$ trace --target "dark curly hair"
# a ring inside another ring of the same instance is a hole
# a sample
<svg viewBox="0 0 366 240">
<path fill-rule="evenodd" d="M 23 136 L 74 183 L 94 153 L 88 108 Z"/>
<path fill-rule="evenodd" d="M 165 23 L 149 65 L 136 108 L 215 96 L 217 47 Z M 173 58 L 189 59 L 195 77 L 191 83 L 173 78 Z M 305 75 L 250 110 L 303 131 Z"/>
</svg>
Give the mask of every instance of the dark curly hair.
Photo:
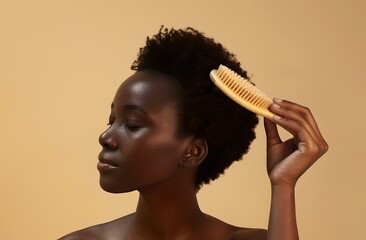
<svg viewBox="0 0 366 240">
<path fill-rule="evenodd" d="M 167 29 L 162 26 L 157 34 L 146 40 L 146 46 L 140 49 L 137 59 L 133 62 L 131 69 L 136 71 L 149 70 L 154 70 L 170 76 L 177 80 L 183 93 L 182 99 L 178 107 L 178 125 L 177 136 L 193 135 L 197 138 L 205 139 L 208 145 L 208 155 L 199 167 L 195 182 L 195 186 L 197 190 L 203 185 L 217 178 L 235 161 L 239 161 L 248 150 L 251 143 L 255 137 L 254 130 L 259 121 L 255 114 L 243 108 L 231 100 L 218 89 L 210 80 L 209 74 L 212 69 L 217 69 L 221 63 L 239 74 L 248 80 L 247 72 L 242 69 L 236 57 L 213 39 L 207 37 L 202 33 L 192 28 L 180 29 Z"/>
</svg>

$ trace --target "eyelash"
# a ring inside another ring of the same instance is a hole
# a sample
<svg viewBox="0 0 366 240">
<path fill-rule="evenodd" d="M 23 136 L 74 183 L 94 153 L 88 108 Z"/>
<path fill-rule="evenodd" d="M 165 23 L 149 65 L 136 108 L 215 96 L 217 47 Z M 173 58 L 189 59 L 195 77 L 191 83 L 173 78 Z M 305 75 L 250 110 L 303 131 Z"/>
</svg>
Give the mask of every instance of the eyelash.
<svg viewBox="0 0 366 240">
<path fill-rule="evenodd" d="M 139 126 L 125 124 L 126 127 L 131 131 L 136 131 L 140 129 L 141 128 L 143 127 Z M 111 126 L 113 123 L 114 122 L 109 122 L 108 121 L 107 126 Z"/>
<path fill-rule="evenodd" d="M 107 126 L 111 126 L 113 124 L 114 120 L 111 116 L 110 116 L 107 123 Z"/>
<path fill-rule="evenodd" d="M 136 126 L 125 124 L 126 128 L 127 128 L 131 131 L 133 132 L 138 130 L 142 127 L 140 126 Z"/>
</svg>

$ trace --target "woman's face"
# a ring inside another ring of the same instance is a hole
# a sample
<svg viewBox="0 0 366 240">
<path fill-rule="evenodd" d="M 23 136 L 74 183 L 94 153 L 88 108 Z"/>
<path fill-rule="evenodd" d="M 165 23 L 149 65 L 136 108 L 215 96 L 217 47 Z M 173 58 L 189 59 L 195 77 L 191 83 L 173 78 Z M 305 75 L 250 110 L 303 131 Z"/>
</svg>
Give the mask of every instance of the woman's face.
<svg viewBox="0 0 366 240">
<path fill-rule="evenodd" d="M 190 138 L 177 139 L 176 135 L 177 127 L 177 123 L 176 106 L 178 102 L 172 93 L 176 92 L 176 87 L 169 80 L 168 76 L 152 71 L 141 71 L 134 74 L 120 85 L 112 104 L 110 117 L 109 121 L 110 125 L 108 129 L 100 135 L 99 141 L 103 148 L 99 155 L 99 162 L 97 167 L 100 173 L 100 185 L 106 191 L 115 193 L 126 192 L 140 189 L 169 180 L 173 180 L 180 174 L 176 174 L 181 170 L 179 163 L 186 153 Z"/>
</svg>

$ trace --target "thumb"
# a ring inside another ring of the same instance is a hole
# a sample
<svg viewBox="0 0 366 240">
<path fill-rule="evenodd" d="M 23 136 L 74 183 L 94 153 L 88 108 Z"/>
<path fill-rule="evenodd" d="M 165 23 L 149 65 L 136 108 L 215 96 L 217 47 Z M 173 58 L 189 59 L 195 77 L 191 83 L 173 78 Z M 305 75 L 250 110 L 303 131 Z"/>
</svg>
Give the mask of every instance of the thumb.
<svg viewBox="0 0 366 240">
<path fill-rule="evenodd" d="M 272 121 L 265 118 L 264 119 L 264 124 L 267 140 L 267 146 L 271 146 L 280 143 L 282 143 L 282 141 L 280 137 L 278 132 L 277 125 L 273 122 Z"/>
</svg>

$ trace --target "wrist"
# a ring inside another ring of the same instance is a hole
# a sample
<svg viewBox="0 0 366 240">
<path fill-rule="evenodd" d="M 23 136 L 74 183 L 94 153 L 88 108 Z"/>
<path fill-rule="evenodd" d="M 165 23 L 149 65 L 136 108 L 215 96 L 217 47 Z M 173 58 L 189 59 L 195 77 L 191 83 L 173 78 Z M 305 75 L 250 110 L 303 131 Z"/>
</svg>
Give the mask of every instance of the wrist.
<svg viewBox="0 0 366 240">
<path fill-rule="evenodd" d="M 295 190 L 296 183 L 290 184 L 273 184 L 272 182 L 271 187 L 272 191 L 289 192 L 294 192 Z"/>
<path fill-rule="evenodd" d="M 286 178 L 280 177 L 270 176 L 270 178 L 269 178 L 272 188 L 274 187 L 277 188 L 285 188 L 283 189 L 290 188 L 295 188 L 296 184 L 298 179 L 292 178 L 289 177 L 285 179 Z"/>
</svg>

